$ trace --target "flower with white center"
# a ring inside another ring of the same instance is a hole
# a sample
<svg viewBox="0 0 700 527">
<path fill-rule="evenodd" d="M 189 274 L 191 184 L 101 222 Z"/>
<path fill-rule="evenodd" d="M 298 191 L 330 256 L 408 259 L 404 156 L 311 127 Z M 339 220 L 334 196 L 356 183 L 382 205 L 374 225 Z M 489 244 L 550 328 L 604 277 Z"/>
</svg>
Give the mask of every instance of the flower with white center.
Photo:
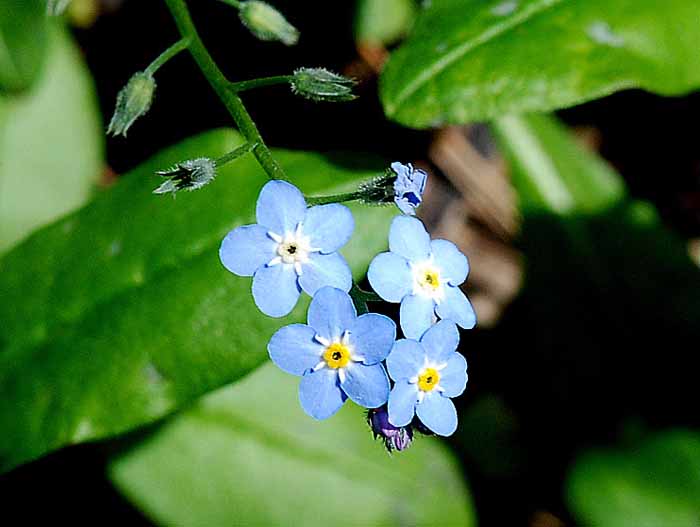
<svg viewBox="0 0 700 527">
<path fill-rule="evenodd" d="M 438 435 L 447 436 L 453 434 L 457 427 L 457 415 L 455 407 L 451 399 L 463 393 L 467 382 L 467 363 L 463 356 L 456 352 L 459 341 L 459 334 L 456 325 L 450 321 L 443 320 L 430 328 L 419 341 L 404 339 L 396 342 L 387 360 L 388 373 L 395 383 L 388 400 L 388 418 L 390 423 L 398 428 L 408 425 L 416 415 L 427 428 Z"/>
<path fill-rule="evenodd" d="M 476 315 L 469 301 L 459 287 L 466 279 L 469 269 L 468 260 L 453 243 L 446 240 L 431 240 L 421 221 L 410 216 L 398 216 L 393 221 L 390 229 L 389 240 L 390 251 L 377 255 L 370 264 L 368 278 L 372 287 L 381 298 L 389 302 L 401 303 L 400 312 L 400 323 L 405 336 L 414 339 L 419 339 L 423 334 L 437 319 L 449 319 L 465 329 L 472 329 L 476 323 Z"/>
<path fill-rule="evenodd" d="M 405 165 L 399 162 L 395 162 L 391 164 L 391 169 L 396 175 L 396 179 L 394 183 L 394 201 L 402 213 L 409 215 L 415 215 L 415 211 L 422 202 L 422 197 L 426 184 L 428 175 L 423 169 L 416 169 L 409 163 Z"/>
<path fill-rule="evenodd" d="M 294 324 L 283 327 L 274 334 L 267 347 L 271 360 L 284 371 L 301 377 L 299 392 L 300 403 L 307 414 L 317 419 L 325 419 L 337 412 L 347 398 L 366 408 L 376 408 L 386 403 L 390 390 L 389 381 L 382 362 L 386 358 L 394 343 L 396 335 L 396 327 L 393 321 L 385 316 L 373 313 L 364 314 L 358 317 L 350 296 L 337 288 L 324 287 L 314 296 L 308 311 L 308 324 Z"/>
<path fill-rule="evenodd" d="M 354 226 L 354 221 L 349 209 L 341 204 L 323 205 L 307 208 L 303 195 L 296 187 L 284 181 L 275 180 L 267 183 L 260 192 L 256 208 L 257 224 L 241 226 L 229 232 L 223 241 L 219 252 L 221 261 L 228 270 L 240 276 L 253 276 L 252 292 L 256 304 L 263 313 L 273 317 L 285 316 L 294 308 L 302 290 L 312 297 L 322 286 L 332 286 L 348 292 L 352 285 L 351 272 L 345 260 L 337 251 L 350 239 Z"/>
</svg>

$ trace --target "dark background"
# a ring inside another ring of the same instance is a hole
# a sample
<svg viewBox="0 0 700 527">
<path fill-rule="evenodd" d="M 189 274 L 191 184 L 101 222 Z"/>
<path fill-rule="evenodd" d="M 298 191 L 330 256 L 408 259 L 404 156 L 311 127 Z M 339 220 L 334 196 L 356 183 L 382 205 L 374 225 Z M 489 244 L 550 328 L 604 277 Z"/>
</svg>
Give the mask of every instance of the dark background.
<svg viewBox="0 0 700 527">
<path fill-rule="evenodd" d="M 588 446 L 633 441 L 650 430 L 676 426 L 698 426 L 694 352 L 699 334 L 680 323 L 659 324 L 659 313 L 637 311 L 618 279 L 600 295 L 590 294 L 586 281 L 563 265 L 557 276 L 541 276 L 534 270 L 522 295 L 509 307 L 497 329 L 463 332 L 463 351 L 469 360 L 470 384 L 462 403 L 460 433 L 452 439 L 468 478 L 481 525 L 559 525 L 548 513 L 570 525 L 575 524 L 564 504 L 563 483 L 574 456 Z M 668 228 L 685 239 L 700 236 L 700 151 L 698 144 L 700 97 L 663 98 L 632 90 L 559 113 L 571 126 L 593 128 L 601 154 L 621 172 L 633 195 L 654 202 Z M 280 1 L 274 3 L 301 32 L 300 44 L 292 48 L 257 41 L 239 24 L 235 10 L 214 1 L 191 2 L 193 17 L 216 60 L 232 81 L 288 73 L 299 66 L 322 66 L 341 72 L 360 62 L 353 37 L 354 2 Z M 376 79 L 369 78 L 358 87 L 359 99 L 347 104 L 317 104 L 296 97 L 283 85 L 244 94 L 244 100 L 269 145 L 321 151 L 345 150 L 404 160 L 424 160 L 433 132 L 408 130 L 385 120 L 378 100 Z M 119 443 L 70 447 L 0 477 L 0 500 L 7 518 L 21 517 L 23 525 L 35 521 L 151 525 L 111 487 L 104 474 L 105 458 Z M 137 121 L 128 137 L 107 139 L 107 164 L 119 175 L 162 148 L 203 130 L 232 125 L 231 119 L 185 52 L 157 72 L 157 96 L 148 117 Z M 117 93 L 135 71 L 143 68 L 178 37 L 163 3 L 129 0 L 114 4 L 91 28 L 73 30 L 95 79 L 105 122 L 111 114 Z M 541 285 L 559 291 L 570 303 L 560 307 L 569 317 L 534 309 Z M 544 218 L 524 226 L 545 236 L 553 258 L 567 251 L 561 234 Z M 607 225 L 602 217 L 583 220 L 599 226 L 601 237 Z M 598 314 L 606 311 L 620 314 L 617 324 Z M 468 434 L 469 427 L 480 429 L 478 436 Z M 540 345 L 543 333 L 551 341 Z"/>
</svg>

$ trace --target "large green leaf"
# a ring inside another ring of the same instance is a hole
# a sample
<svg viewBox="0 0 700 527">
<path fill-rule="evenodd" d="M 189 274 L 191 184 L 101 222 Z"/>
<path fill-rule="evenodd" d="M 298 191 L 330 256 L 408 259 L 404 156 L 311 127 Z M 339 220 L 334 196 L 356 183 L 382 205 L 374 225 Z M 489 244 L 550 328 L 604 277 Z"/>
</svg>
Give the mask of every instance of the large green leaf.
<svg viewBox="0 0 700 527">
<path fill-rule="evenodd" d="M 0 4 L 0 91 L 18 91 L 28 88 L 37 77 L 41 68 L 48 45 L 45 0 L 3 0 Z"/>
<path fill-rule="evenodd" d="M 250 155 L 223 168 L 217 180 L 202 190 L 172 198 L 151 194 L 157 182 L 153 172 L 181 160 L 202 155 L 216 157 L 240 144 L 240 138 L 231 131 L 217 131 L 194 138 L 164 152 L 124 177 L 113 189 L 97 197 L 89 206 L 38 232 L 0 260 L 0 430 L 0 468 L 5 469 L 64 445 L 110 436 L 154 420 L 213 389 L 237 379 L 266 360 L 266 340 L 284 321 L 263 316 L 254 306 L 250 292 L 250 279 L 235 277 L 222 267 L 218 258 L 218 243 L 229 229 L 252 220 L 257 195 L 266 178 Z M 280 151 L 279 159 L 293 180 L 306 192 L 337 190 L 375 172 L 338 168 L 318 154 Z M 365 207 L 357 208 L 355 238 L 343 249 L 357 277 L 363 274 L 371 257 L 384 247 L 392 209 Z M 301 304 L 290 319 L 298 319 L 304 311 Z"/>
<path fill-rule="evenodd" d="M 661 4 L 653 0 L 432 0 L 419 16 L 412 36 L 391 58 L 382 76 L 381 95 L 386 113 L 389 117 L 409 126 L 422 127 L 489 119 L 510 113 L 566 107 L 626 88 L 639 87 L 665 94 L 683 93 L 700 85 L 700 32 L 696 29 L 700 15 L 700 3 L 695 0 L 670 0 Z"/>
<path fill-rule="evenodd" d="M 32 91 L 22 96 L 0 96 L 0 215 L 0 253 L 32 230 L 55 219 L 85 202 L 100 174 L 103 162 L 103 139 L 102 126 L 91 78 L 78 50 L 64 31 L 55 28 L 51 33 L 51 47 L 46 67 Z"/>
<path fill-rule="evenodd" d="M 700 435 L 687 431 L 675 431 L 664 433 L 646 441 L 637 447 L 626 451 L 590 451 L 577 460 L 569 479 L 568 490 L 568 502 L 582 525 L 594 525 L 598 527 L 654 527 L 661 526 L 684 527 L 696 527 L 700 519 Z"/>
<path fill-rule="evenodd" d="M 284 374 L 271 363 L 244 380 L 206 397 L 193 408 L 179 415 L 113 463 L 109 471 L 114 482 L 147 515 L 162 525 L 198 526 L 259 525 L 291 526 L 450 525 L 468 527 L 475 524 L 471 503 L 454 460 L 435 439 L 419 439 L 408 451 L 392 456 L 386 455 L 381 444 L 372 440 L 361 410 L 348 402 L 338 414 L 323 422 L 314 421 L 302 412 L 297 399 L 298 378 Z"/>
</svg>

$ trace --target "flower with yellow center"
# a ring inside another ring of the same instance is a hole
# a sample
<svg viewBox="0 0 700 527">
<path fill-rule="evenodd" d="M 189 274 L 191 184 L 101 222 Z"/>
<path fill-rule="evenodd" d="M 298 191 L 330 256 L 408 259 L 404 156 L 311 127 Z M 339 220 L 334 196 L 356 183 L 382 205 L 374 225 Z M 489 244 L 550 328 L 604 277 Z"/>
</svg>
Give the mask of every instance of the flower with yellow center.
<svg viewBox="0 0 700 527">
<path fill-rule="evenodd" d="M 429 298 L 439 304 L 444 297 L 444 281 L 442 278 L 440 269 L 435 264 L 432 257 L 425 261 L 417 263 L 411 263 L 410 265 L 413 277 L 413 294 Z"/>
<path fill-rule="evenodd" d="M 319 335 L 315 335 L 314 339 L 325 347 L 321 354 L 321 359 L 313 369 L 315 371 L 325 368 L 336 370 L 341 382 L 345 382 L 345 372 L 346 368 L 350 367 L 355 363 L 364 361 L 364 357 L 357 355 L 350 343 L 350 332 L 346 330 L 340 339 L 336 339 L 332 341 L 324 338 Z"/>
<path fill-rule="evenodd" d="M 446 363 L 438 364 L 431 363 L 426 359 L 423 367 L 420 372 L 416 376 L 409 379 L 409 384 L 416 384 L 418 388 L 418 401 L 421 402 L 426 395 L 434 391 L 441 393 L 445 390 L 440 386 L 441 372 L 447 365 Z"/>
</svg>

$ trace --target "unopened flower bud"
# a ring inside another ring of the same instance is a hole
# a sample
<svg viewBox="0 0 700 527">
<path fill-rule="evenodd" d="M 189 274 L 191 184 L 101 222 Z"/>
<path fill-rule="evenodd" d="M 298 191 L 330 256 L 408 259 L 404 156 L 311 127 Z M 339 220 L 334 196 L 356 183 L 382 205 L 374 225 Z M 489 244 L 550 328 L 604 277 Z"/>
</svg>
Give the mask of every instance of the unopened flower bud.
<svg viewBox="0 0 700 527">
<path fill-rule="evenodd" d="M 395 427 L 389 422 L 387 409 L 385 406 L 375 409 L 369 409 L 367 416 L 367 421 L 373 433 L 375 439 L 381 437 L 388 452 L 405 450 L 410 446 L 413 438 L 413 432 L 411 426 L 401 427 Z"/>
<path fill-rule="evenodd" d="M 47 0 L 47 13 L 52 16 L 59 16 L 65 11 L 69 4 L 71 0 Z"/>
<path fill-rule="evenodd" d="M 171 193 L 175 193 L 181 190 L 186 190 L 190 191 L 198 189 L 211 182 L 216 176 L 216 163 L 212 159 L 206 158 L 199 158 L 179 163 L 170 169 L 163 171 L 158 171 L 157 175 L 167 178 L 167 180 L 152 192 L 158 194 Z"/>
<path fill-rule="evenodd" d="M 428 177 L 427 173 L 420 169 L 416 169 L 409 163 L 405 165 L 394 161 L 384 175 L 363 183 L 358 190 L 363 194 L 362 201 L 369 204 L 388 204 L 393 202 L 404 214 L 415 215 L 415 211 L 422 202 L 422 197 Z"/>
<path fill-rule="evenodd" d="M 155 79 L 149 74 L 143 72 L 139 72 L 133 75 L 125 87 L 119 92 L 114 113 L 108 128 L 108 134 L 126 136 L 128 130 L 136 119 L 144 115 L 149 109 L 151 105 L 156 87 Z"/>
<path fill-rule="evenodd" d="M 340 102 L 353 100 L 357 97 L 351 92 L 356 83 L 353 79 L 334 73 L 323 68 L 301 68 L 295 71 L 291 81 L 292 91 L 297 94 L 314 101 L 323 101 Z"/>
<path fill-rule="evenodd" d="M 299 33 L 297 29 L 288 22 L 282 14 L 273 7 L 265 2 L 257 0 L 251 0 L 243 3 L 240 9 L 239 14 L 241 20 L 246 27 L 258 38 L 265 41 L 279 41 L 288 46 L 295 45 L 299 38 Z"/>
</svg>

